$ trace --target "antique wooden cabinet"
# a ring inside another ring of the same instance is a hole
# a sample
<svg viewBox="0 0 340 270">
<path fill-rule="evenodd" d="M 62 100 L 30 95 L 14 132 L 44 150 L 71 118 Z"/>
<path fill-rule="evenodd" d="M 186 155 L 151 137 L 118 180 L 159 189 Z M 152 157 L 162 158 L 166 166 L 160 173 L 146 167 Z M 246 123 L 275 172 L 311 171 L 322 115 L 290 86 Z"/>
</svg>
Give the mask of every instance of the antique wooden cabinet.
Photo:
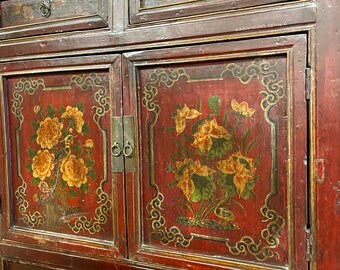
<svg viewBox="0 0 340 270">
<path fill-rule="evenodd" d="M 0 185 L 1 219 L 0 243 L 1 269 L 208 269 L 336 269 L 340 264 L 336 249 L 339 242 L 339 189 L 336 142 L 329 134 L 337 131 L 339 69 L 337 47 L 336 17 L 339 12 L 334 1 L 282 0 L 209 0 L 180 1 L 176 0 L 98 0 L 92 1 L 0 0 L 1 14 L 0 43 L 1 142 Z"/>
</svg>

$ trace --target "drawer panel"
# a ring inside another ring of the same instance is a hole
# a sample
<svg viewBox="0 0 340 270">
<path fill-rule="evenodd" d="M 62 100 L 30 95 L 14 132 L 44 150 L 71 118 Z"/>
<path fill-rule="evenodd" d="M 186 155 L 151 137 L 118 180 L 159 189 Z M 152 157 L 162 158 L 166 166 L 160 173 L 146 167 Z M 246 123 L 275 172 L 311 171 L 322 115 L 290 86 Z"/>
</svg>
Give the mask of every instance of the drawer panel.
<svg viewBox="0 0 340 270">
<path fill-rule="evenodd" d="M 107 17 L 106 13 L 108 1 L 88 0 L 89 1 L 74 0 L 70 1 L 60 0 L 12 0 L 8 1 L 0 1 L 1 13 L 1 22 L 0 39 L 37 34 L 74 30 L 87 29 L 106 26 L 107 24 Z M 41 26 L 40 32 L 36 27 Z M 36 31 L 32 33 L 31 29 L 36 29 Z M 60 24 L 58 26 L 54 25 L 58 23 Z M 84 21 L 88 23 L 84 25 Z"/>
<path fill-rule="evenodd" d="M 247 8 L 254 8 L 263 7 L 291 2 L 295 3 L 305 1 L 303 0 L 230 0 L 213 0 L 209 1 L 203 0 L 129 0 L 130 8 L 130 23 L 131 25 L 156 21 L 170 20 L 184 18 L 189 16 L 204 15 L 209 15 L 214 13 L 218 13 L 239 10 Z"/>
</svg>

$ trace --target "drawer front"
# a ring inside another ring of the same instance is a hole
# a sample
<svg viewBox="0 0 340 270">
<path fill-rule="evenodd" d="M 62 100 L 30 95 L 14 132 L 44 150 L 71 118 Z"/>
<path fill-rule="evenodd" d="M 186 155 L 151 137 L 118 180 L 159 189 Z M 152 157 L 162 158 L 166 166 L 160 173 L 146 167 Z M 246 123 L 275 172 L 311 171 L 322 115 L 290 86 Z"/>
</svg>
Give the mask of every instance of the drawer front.
<svg viewBox="0 0 340 270">
<path fill-rule="evenodd" d="M 65 31 L 69 28 L 73 30 L 88 28 L 94 28 L 106 25 L 107 23 L 107 17 L 106 13 L 107 1 L 90 0 L 86 1 L 78 0 L 67 1 L 63 0 L 11 0 L 9 1 L 0 1 L 1 13 L 1 22 L 0 39 L 2 31 L 4 33 L 3 38 L 15 37 L 22 35 L 30 35 L 30 28 L 36 28 L 40 25 L 45 26 L 35 33 L 38 34 L 50 32 L 49 27 L 53 25 L 54 30 L 51 29 L 51 32 L 56 31 L 56 32 Z M 27 33 L 14 33 L 11 31 L 13 28 L 17 31 L 23 27 L 25 27 Z M 85 21 L 87 21 L 87 25 L 83 25 Z M 56 26 L 57 22 L 61 25 Z M 69 27 L 71 23 L 72 28 Z"/>
<path fill-rule="evenodd" d="M 210 1 L 200 0 L 157 0 L 129 0 L 130 16 L 130 25 L 157 21 L 172 20 L 176 19 L 176 20 L 190 16 L 203 15 L 209 15 L 217 13 L 240 10 L 247 8 L 254 8 L 270 6 L 271 5 L 284 4 L 288 2 L 303 2 L 300 0 L 247 0 L 246 1 L 240 0 L 214 0 Z"/>
</svg>

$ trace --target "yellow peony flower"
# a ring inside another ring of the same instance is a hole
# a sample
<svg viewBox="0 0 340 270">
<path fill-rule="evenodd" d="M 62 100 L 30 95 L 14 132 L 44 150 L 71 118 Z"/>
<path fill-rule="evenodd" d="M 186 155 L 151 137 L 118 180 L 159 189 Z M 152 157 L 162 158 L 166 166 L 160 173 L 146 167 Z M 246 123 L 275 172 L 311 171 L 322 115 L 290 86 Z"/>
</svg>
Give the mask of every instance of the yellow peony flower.
<svg viewBox="0 0 340 270">
<path fill-rule="evenodd" d="M 253 179 L 255 173 L 255 169 L 253 163 L 252 158 L 244 157 L 241 152 L 237 152 L 233 154 L 227 159 L 216 162 L 216 166 L 218 170 L 225 174 L 234 174 L 233 181 L 236 187 L 237 191 L 239 195 L 243 192 L 247 183 L 248 182 Z"/>
<path fill-rule="evenodd" d="M 183 161 L 179 161 L 176 163 L 177 171 L 184 166 L 183 170 L 181 175 L 177 175 L 178 184 L 177 185 L 182 191 L 183 193 L 187 198 L 189 200 L 191 199 L 191 195 L 193 194 L 195 190 L 195 186 L 193 181 L 191 178 L 193 174 L 197 174 L 197 175 L 205 177 L 210 175 L 215 172 L 215 171 L 210 168 L 209 167 L 204 165 L 202 166 L 199 160 L 194 161 L 191 159 L 186 159 Z"/>
<path fill-rule="evenodd" d="M 176 126 L 177 135 L 181 134 L 184 130 L 186 126 L 186 120 L 194 119 L 194 118 L 198 117 L 201 113 L 194 109 L 191 109 L 185 104 L 183 108 L 181 110 L 177 110 L 177 114 L 174 118 L 174 119 Z"/>
<path fill-rule="evenodd" d="M 85 147 L 91 149 L 93 148 L 94 144 L 92 140 L 91 139 L 87 139 L 85 142 Z"/>
<path fill-rule="evenodd" d="M 59 121 L 57 117 L 52 118 L 48 117 L 41 122 L 40 121 L 40 126 L 37 131 L 37 137 L 36 142 L 43 148 L 51 149 L 54 147 L 53 146 L 57 145 L 61 136 L 61 131 L 63 127 L 63 123 L 59 123 Z"/>
<path fill-rule="evenodd" d="M 216 119 L 214 119 L 210 121 L 205 121 L 203 125 L 198 126 L 198 130 L 194 135 L 193 133 L 194 141 L 192 144 L 195 147 L 199 149 L 202 153 L 206 154 L 211 150 L 212 144 L 212 138 L 218 138 L 229 137 L 230 135 L 225 128 L 222 127 L 217 124 Z"/>
<path fill-rule="evenodd" d="M 45 180 L 46 177 L 50 177 L 51 176 L 51 172 L 54 168 L 54 162 L 55 158 L 54 154 L 45 149 L 46 150 L 39 150 L 36 156 L 33 158 L 31 167 L 33 172 L 33 176 L 40 179 L 41 180 Z"/>
<path fill-rule="evenodd" d="M 79 134 L 80 133 L 82 132 L 82 128 L 84 124 L 83 116 L 83 112 L 79 111 L 80 110 L 76 107 L 67 106 L 66 109 L 66 111 L 62 114 L 62 118 L 67 119 L 67 118 L 71 118 L 75 121 L 76 125 L 76 130 Z"/>
<path fill-rule="evenodd" d="M 240 103 L 238 103 L 234 98 L 231 102 L 231 107 L 234 112 L 241 116 L 250 118 L 255 112 L 255 109 L 249 108 L 248 103 L 244 101 Z"/>
<path fill-rule="evenodd" d="M 88 168 L 86 168 L 85 164 L 83 159 L 77 159 L 74 155 L 70 155 L 70 156 L 64 159 L 63 159 L 60 170 L 61 170 L 62 174 L 62 179 L 67 182 L 67 184 L 71 187 L 75 186 L 79 188 L 81 185 L 86 183 L 87 182 L 87 178 L 86 174 L 88 173 Z"/>
</svg>

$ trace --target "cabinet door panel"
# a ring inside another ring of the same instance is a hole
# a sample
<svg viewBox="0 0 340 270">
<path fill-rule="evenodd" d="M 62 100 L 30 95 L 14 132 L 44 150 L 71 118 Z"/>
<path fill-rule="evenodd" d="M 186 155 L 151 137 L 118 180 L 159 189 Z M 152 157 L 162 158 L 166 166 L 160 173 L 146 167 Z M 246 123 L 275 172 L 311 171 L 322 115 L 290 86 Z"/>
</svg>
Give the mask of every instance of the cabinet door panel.
<svg viewBox="0 0 340 270">
<path fill-rule="evenodd" d="M 99 27 L 103 27 L 107 25 L 107 12 L 108 0 L 94 0 L 83 1 L 79 0 L 66 1 L 62 0 L 53 1 L 47 0 L 43 1 L 37 0 L 31 0 L 11 1 L 0 1 L 1 19 L 0 39 L 44 33 L 96 28 Z M 65 20 L 70 20 L 66 25 Z"/>
<path fill-rule="evenodd" d="M 6 222 L 3 222 L 3 241 L 10 240 L 33 244 L 52 249 L 59 248 L 72 250 L 76 252 L 92 253 L 102 255 L 109 254 L 124 253 L 124 219 L 118 220 L 117 215 L 124 216 L 124 199 L 123 184 L 119 179 L 119 175 L 112 175 L 111 164 L 110 138 L 114 128 L 111 124 L 111 116 L 120 111 L 116 104 L 120 104 L 120 57 L 86 57 L 49 61 L 34 61 L 24 64 L 34 66 L 29 70 L 18 70 L 23 66 L 13 64 L 11 72 L 4 74 L 2 78 L 2 109 L 8 113 L 3 118 L 4 141 L 6 146 L 1 153 L 7 153 L 4 168 L 7 172 L 3 189 L 6 195 Z M 50 68 L 41 68 L 45 64 Z M 122 194 L 119 198 L 114 194 Z M 101 63 L 91 64 L 96 61 Z"/>
<path fill-rule="evenodd" d="M 282 267 L 306 267 L 305 263 L 294 259 L 303 257 L 299 246 L 304 244 L 303 235 L 306 218 L 306 174 L 303 162 L 306 152 L 306 112 L 304 96 L 304 77 L 305 39 L 302 35 L 282 42 L 277 39 L 271 39 L 210 45 L 188 48 L 147 52 L 144 56 L 137 54 L 126 55 L 126 71 L 132 81 L 124 87 L 130 92 L 125 97 L 126 110 L 136 115 L 138 129 L 140 166 L 137 175 L 128 174 L 128 192 L 134 193 L 134 203 L 129 211 L 130 217 L 135 219 L 135 226 L 130 226 L 130 233 L 135 232 L 134 258 L 139 259 L 165 260 L 174 265 L 187 267 L 191 269 L 204 269 L 206 263 L 210 263 L 256 269 L 276 269 Z M 136 101 L 138 110 L 132 110 Z M 299 209 L 292 207 L 298 204 Z"/>
<path fill-rule="evenodd" d="M 164 1 L 158 0 L 129 0 L 130 18 L 130 22 L 132 25 L 141 23 L 145 23 L 155 21 L 161 21 L 182 18 L 190 16 L 215 13 L 219 13 L 222 11 L 229 11 L 238 10 L 246 8 L 251 8 L 276 4 L 283 4 L 289 2 L 299 2 L 299 0 L 294 1 L 288 0 L 249 0 L 243 1 L 221 0 L 203 1 L 205 0 L 168 0 Z"/>
</svg>

